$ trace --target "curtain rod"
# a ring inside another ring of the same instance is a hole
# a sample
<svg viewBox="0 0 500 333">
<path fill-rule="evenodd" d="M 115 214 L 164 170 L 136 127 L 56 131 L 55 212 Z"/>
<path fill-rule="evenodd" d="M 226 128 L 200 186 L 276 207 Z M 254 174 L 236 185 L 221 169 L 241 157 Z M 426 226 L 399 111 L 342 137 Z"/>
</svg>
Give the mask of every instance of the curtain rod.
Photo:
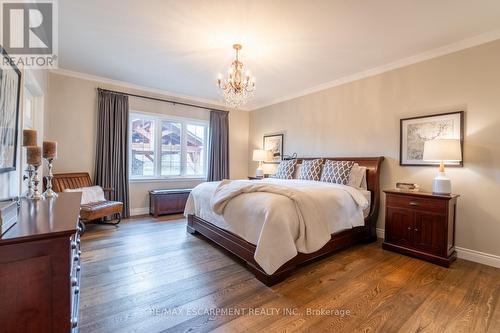
<svg viewBox="0 0 500 333">
<path fill-rule="evenodd" d="M 119 94 L 140 98 L 152 100 L 169 103 L 182 105 L 187 106 L 204 109 L 209 110 L 217 111 L 230 112 L 226 110 L 225 110 L 208 107 L 205 107 L 198 105 L 182 102 L 172 100 L 164 99 L 153 97 L 141 95 L 129 93 L 117 91 L 106 89 L 101 88 L 97 88 L 98 91 L 102 91 L 114 93 Z"/>
</svg>

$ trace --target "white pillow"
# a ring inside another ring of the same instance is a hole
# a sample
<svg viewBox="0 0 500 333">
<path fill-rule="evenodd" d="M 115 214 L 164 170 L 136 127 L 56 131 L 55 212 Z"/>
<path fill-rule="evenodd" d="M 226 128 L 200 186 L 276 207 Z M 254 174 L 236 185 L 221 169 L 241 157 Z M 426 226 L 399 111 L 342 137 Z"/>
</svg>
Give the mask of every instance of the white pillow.
<svg viewBox="0 0 500 333">
<path fill-rule="evenodd" d="M 352 168 L 351 170 L 350 177 L 348 184 L 350 186 L 363 189 L 365 190 L 367 189 L 366 176 L 367 167 L 362 167 L 357 163 L 355 163 Z"/>
<path fill-rule="evenodd" d="M 91 187 L 87 187 L 72 189 L 65 189 L 64 192 L 82 192 L 81 204 L 83 205 L 86 204 L 96 202 L 106 201 L 103 189 L 99 186 L 93 186 Z"/>
<path fill-rule="evenodd" d="M 295 168 L 295 170 L 294 174 L 293 179 L 298 179 L 301 171 L 302 165 L 303 164 L 297 164 Z"/>
</svg>

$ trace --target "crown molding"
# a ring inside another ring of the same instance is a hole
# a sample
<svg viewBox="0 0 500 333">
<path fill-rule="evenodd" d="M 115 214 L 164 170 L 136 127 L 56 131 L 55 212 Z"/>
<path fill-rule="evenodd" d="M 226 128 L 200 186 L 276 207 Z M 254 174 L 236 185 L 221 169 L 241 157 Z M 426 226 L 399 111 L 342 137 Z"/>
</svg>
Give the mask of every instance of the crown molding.
<svg viewBox="0 0 500 333">
<path fill-rule="evenodd" d="M 495 30 L 480 35 L 434 49 L 380 66 L 328 82 L 288 95 L 265 102 L 252 107 L 249 111 L 254 111 L 272 105 L 307 95 L 358 80 L 381 74 L 390 71 L 428 60 L 456 52 L 469 48 L 494 41 L 500 39 L 500 30 Z"/>
<path fill-rule="evenodd" d="M 195 102 L 203 104 L 202 106 L 222 107 L 223 108 L 228 109 L 226 105 L 219 101 L 207 99 L 176 93 L 170 91 L 154 88 L 138 85 L 123 81 L 111 79 L 106 77 L 98 76 L 75 71 L 59 68 L 50 70 L 49 72 L 54 74 L 77 78 L 90 81 L 117 86 L 130 89 L 161 95 L 188 102 Z"/>
</svg>

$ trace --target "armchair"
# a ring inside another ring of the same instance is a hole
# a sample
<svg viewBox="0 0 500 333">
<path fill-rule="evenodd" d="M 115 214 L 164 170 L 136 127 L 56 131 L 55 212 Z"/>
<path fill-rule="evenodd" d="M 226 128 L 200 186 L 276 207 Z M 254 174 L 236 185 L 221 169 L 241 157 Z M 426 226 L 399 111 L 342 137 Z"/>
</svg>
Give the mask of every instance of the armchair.
<svg viewBox="0 0 500 333">
<path fill-rule="evenodd" d="M 94 202 L 81 205 L 80 212 L 80 227 L 85 231 L 85 223 L 93 223 L 98 220 L 102 223 L 116 225 L 121 222 L 121 216 L 123 208 L 123 203 L 121 202 L 108 200 L 106 201 Z M 73 189 L 93 186 L 89 173 L 81 172 L 83 173 L 71 173 L 55 174 L 52 182 L 53 190 L 56 192 L 64 192 L 65 189 Z M 112 188 L 103 188 L 104 193 L 108 193 L 115 191 Z M 114 218 L 109 222 L 103 222 L 107 216 Z M 107 197 L 109 198 L 109 193 Z"/>
</svg>

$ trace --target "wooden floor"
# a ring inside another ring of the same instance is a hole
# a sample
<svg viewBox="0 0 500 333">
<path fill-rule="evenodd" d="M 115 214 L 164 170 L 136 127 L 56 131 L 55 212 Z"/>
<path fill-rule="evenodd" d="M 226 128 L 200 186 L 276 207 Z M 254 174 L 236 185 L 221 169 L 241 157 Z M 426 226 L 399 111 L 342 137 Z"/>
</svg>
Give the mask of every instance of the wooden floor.
<svg viewBox="0 0 500 333">
<path fill-rule="evenodd" d="M 89 227 L 83 238 L 82 288 L 81 293 L 80 332 L 219 332 L 485 332 L 500 332 L 500 270 L 459 259 L 449 270 L 415 259 L 382 250 L 379 243 L 360 245 L 304 267 L 287 280 L 271 288 L 266 287 L 254 278 L 239 261 L 202 237 L 185 233 L 185 221 L 178 215 L 176 220 L 146 218 L 123 221 L 119 228 L 108 226 Z"/>
</svg>

